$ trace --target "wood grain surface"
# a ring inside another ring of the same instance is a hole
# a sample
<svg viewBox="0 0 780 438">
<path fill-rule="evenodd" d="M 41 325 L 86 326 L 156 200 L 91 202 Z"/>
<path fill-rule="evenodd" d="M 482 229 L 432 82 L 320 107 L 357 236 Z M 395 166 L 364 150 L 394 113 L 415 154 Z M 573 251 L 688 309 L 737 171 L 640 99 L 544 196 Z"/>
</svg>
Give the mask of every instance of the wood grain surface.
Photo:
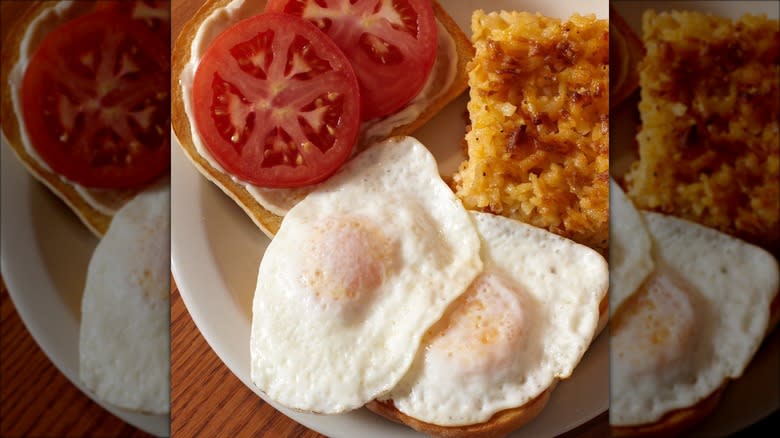
<svg viewBox="0 0 780 438">
<path fill-rule="evenodd" d="M 149 437 L 151 436 L 122 421 L 91 400 L 70 382 L 53 364 L 38 346 L 27 330 L 15 309 L 1 276 L 0 277 L 0 438 L 27 437 Z"/>
<path fill-rule="evenodd" d="M 323 436 L 300 425 L 277 411 L 258 397 L 237 378 L 230 371 L 213 352 L 195 326 L 177 290 L 174 285 L 171 314 L 172 412 L 171 436 L 248 437 L 288 437 L 311 438 Z M 172 0 L 172 37 L 174 41 L 182 27 L 204 2 L 204 0 Z M 608 436 L 608 419 L 605 413 L 559 438 L 592 438 Z"/>
</svg>

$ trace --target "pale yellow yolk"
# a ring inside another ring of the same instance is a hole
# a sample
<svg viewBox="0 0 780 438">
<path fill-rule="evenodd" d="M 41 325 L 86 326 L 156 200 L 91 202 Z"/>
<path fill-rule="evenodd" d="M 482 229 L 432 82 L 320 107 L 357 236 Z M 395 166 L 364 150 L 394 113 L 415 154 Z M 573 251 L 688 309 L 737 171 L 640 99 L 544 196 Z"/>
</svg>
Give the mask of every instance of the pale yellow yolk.
<svg viewBox="0 0 780 438">
<path fill-rule="evenodd" d="M 332 308 L 346 317 L 365 308 L 372 299 L 376 290 L 382 283 L 392 265 L 391 241 L 376 226 L 359 218 L 336 217 L 327 219 L 315 226 L 309 242 L 302 249 L 304 256 L 300 275 L 308 293 L 325 308 Z"/>
<path fill-rule="evenodd" d="M 451 310 L 429 335 L 429 352 L 435 360 L 444 362 L 464 373 L 477 372 L 485 372 L 498 369 L 506 365 L 521 347 L 527 333 L 528 321 L 526 298 L 516 286 L 499 275 L 483 273 L 472 283 L 467 291 L 453 305 Z"/>
<path fill-rule="evenodd" d="M 695 327 L 695 311 L 690 294 L 670 277 L 660 274 L 655 274 L 646 280 L 641 289 L 625 302 L 615 317 L 611 326 L 613 366 L 624 368 L 634 374 L 652 373 L 678 362 L 692 345 Z"/>
</svg>

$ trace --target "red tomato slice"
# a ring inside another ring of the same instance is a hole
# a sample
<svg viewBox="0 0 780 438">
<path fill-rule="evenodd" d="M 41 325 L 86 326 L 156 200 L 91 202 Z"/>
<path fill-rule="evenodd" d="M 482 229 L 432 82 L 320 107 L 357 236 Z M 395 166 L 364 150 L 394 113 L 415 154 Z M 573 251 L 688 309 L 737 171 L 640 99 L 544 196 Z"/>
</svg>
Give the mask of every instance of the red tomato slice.
<svg viewBox="0 0 780 438">
<path fill-rule="evenodd" d="M 156 33 L 167 40 L 170 45 L 170 0 L 96 0 L 95 11 L 110 10 L 132 17 L 131 18 L 143 21 L 146 25 Z"/>
<path fill-rule="evenodd" d="M 40 157 L 56 172 L 77 183 L 90 187 L 119 188 L 136 186 L 154 179 L 169 170 L 170 154 L 170 60 L 167 47 L 142 24 L 111 12 L 96 12 L 68 22 L 47 35 L 31 59 L 24 76 L 22 87 L 23 116 L 29 138 Z"/>
<path fill-rule="evenodd" d="M 433 67 L 437 51 L 437 26 L 431 0 L 269 0 L 265 11 L 282 12 L 303 17 L 317 26 L 335 41 L 350 61 L 358 77 L 362 99 L 362 119 L 366 120 L 391 114 L 402 108 L 418 94 L 424 85 Z"/>
<path fill-rule="evenodd" d="M 334 43 L 314 26 L 299 18 L 283 14 L 263 14 L 239 22 L 219 35 L 204 54 L 195 75 L 193 87 L 194 116 L 200 136 L 215 159 L 231 174 L 245 181 L 264 187 L 295 187 L 318 182 L 335 172 L 348 157 L 355 143 L 359 127 L 360 100 L 357 80 L 349 62 Z"/>
</svg>

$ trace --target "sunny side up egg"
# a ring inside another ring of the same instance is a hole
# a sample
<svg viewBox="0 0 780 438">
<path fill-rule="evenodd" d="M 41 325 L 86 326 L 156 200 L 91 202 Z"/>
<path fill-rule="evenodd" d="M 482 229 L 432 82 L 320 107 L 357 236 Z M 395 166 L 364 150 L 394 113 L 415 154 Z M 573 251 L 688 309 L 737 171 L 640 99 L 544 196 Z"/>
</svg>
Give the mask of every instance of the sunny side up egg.
<svg viewBox="0 0 780 438">
<path fill-rule="evenodd" d="M 439 319 L 449 304 L 462 294 L 483 267 L 479 256 L 480 240 L 468 213 L 440 177 L 433 156 L 417 140 L 409 137 L 387 140 L 368 149 L 346 164 L 343 169 L 318 187 L 286 215 L 280 229 L 268 247 L 260 265 L 254 301 L 250 344 L 252 381 L 262 391 L 281 404 L 301 411 L 333 414 L 355 409 L 394 387 L 411 365 L 425 331 Z"/>
<path fill-rule="evenodd" d="M 630 200 L 614 179 L 610 178 L 610 237 L 609 256 L 610 274 L 613 280 L 610 285 L 610 315 L 615 315 L 620 306 L 632 295 L 655 269 L 654 261 L 651 254 L 652 242 L 641 214 L 634 207 Z"/>
<path fill-rule="evenodd" d="M 621 305 L 611 322 L 611 390 L 610 423 L 614 426 L 630 426 L 654 423 L 670 412 L 695 405 L 720 388 L 726 381 L 740 376 L 757 350 L 766 333 L 770 316 L 770 304 L 778 290 L 779 280 L 777 261 L 766 251 L 720 232 L 685 220 L 650 212 L 642 212 L 642 221 L 653 243 L 643 256 L 654 259 L 655 270 Z"/>
<path fill-rule="evenodd" d="M 170 226 L 170 193 L 169 182 L 166 178 L 138 195 L 122 207 L 113 218 L 108 230 L 97 246 L 89 263 L 82 304 L 79 349 L 80 377 L 84 384 L 102 400 L 127 409 L 157 414 L 169 413 L 169 368 Z"/>
<path fill-rule="evenodd" d="M 568 378 L 594 338 L 600 316 L 599 307 L 607 292 L 609 277 L 607 264 L 603 257 L 589 248 L 535 227 L 510 219 L 485 213 L 471 212 L 482 241 L 481 255 L 485 269 L 433 328 L 427 333 L 417 357 L 409 372 L 387 396 L 399 411 L 418 420 L 442 426 L 470 425 L 485 422 L 499 411 L 521 406 L 533 400 L 560 379 Z"/>
</svg>

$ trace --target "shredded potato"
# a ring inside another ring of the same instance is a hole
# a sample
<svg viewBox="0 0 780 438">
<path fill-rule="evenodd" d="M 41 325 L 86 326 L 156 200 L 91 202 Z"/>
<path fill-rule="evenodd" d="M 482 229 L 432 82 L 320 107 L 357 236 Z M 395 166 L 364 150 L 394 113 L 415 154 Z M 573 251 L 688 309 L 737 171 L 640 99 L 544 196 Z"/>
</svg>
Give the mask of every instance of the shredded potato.
<svg viewBox="0 0 780 438">
<path fill-rule="evenodd" d="M 639 208 L 655 210 L 688 219 L 764 246 L 775 247 L 778 241 L 780 206 L 778 152 L 780 145 L 778 134 L 778 76 L 778 50 L 780 43 L 777 20 L 747 14 L 737 21 L 693 12 L 673 12 L 657 13 L 648 10 L 643 17 L 643 31 L 647 55 L 640 65 L 641 102 L 639 108 L 643 124 L 637 138 L 640 156 L 626 176 L 628 194 Z"/>
<path fill-rule="evenodd" d="M 609 115 L 608 76 L 609 41 L 607 20 L 598 20 L 593 16 L 574 15 L 567 21 L 521 12 L 486 13 L 477 10 L 472 17 L 473 40 L 477 54 L 469 66 L 470 101 L 468 107 L 471 125 L 466 137 L 468 158 L 453 179 L 454 189 L 466 207 L 503 215 L 540 227 L 603 251 L 608 245 L 608 152 Z"/>
</svg>

